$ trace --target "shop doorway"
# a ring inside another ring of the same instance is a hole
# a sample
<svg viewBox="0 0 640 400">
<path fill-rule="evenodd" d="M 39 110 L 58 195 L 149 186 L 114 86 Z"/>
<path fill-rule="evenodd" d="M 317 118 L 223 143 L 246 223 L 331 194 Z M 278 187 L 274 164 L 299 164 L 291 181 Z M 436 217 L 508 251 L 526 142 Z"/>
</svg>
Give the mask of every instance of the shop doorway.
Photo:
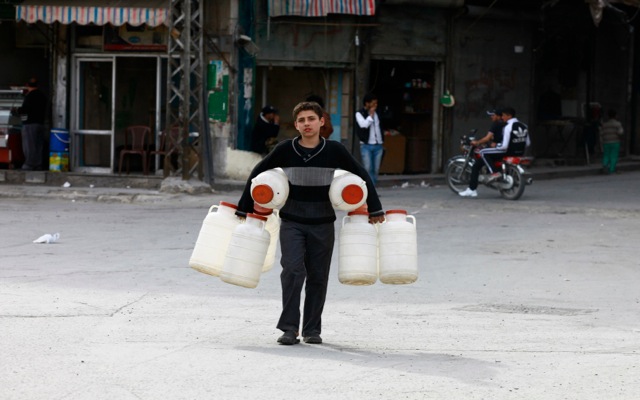
<svg viewBox="0 0 640 400">
<path fill-rule="evenodd" d="M 381 167 L 380 173 L 426 173 L 431 172 L 434 114 L 434 94 L 436 62 L 421 62 L 398 60 L 372 60 L 370 71 L 370 87 L 372 92 L 376 94 L 379 99 L 378 113 L 384 128 L 397 131 L 398 135 L 385 137 L 385 153 Z"/>
<path fill-rule="evenodd" d="M 79 57 L 75 59 L 75 78 L 73 82 L 73 97 L 71 113 L 71 169 L 76 172 L 97 173 L 112 173 L 118 169 L 119 152 L 125 147 L 125 129 L 132 125 L 142 125 L 151 127 L 152 137 L 147 144 L 148 149 L 155 148 L 158 136 L 164 122 L 163 105 L 165 101 L 166 71 L 166 59 L 157 56 L 111 56 Z M 130 173 L 140 173 L 144 170 L 141 157 L 131 157 L 130 162 Z M 158 160 L 152 160 L 151 166 L 157 166 Z"/>
<path fill-rule="evenodd" d="M 75 65 L 75 76 L 72 100 L 72 112 L 70 137 L 71 167 L 73 171 L 94 173 L 109 172 L 113 170 L 112 162 L 114 150 L 113 136 L 114 132 L 114 112 L 115 78 L 114 57 L 108 58 L 77 58 Z"/>
<path fill-rule="evenodd" d="M 293 123 L 291 112 L 297 104 L 313 94 L 323 98 L 325 111 L 330 114 L 333 127 L 333 132 L 329 138 L 339 141 L 348 139 L 348 133 L 349 113 L 345 115 L 345 110 L 351 110 L 349 87 L 351 87 L 351 72 L 336 68 L 258 66 L 256 71 L 255 100 L 255 105 L 252 122 L 256 119 L 262 107 L 268 104 L 275 106 L 280 112 L 280 139 L 292 138 L 298 135 Z"/>
</svg>

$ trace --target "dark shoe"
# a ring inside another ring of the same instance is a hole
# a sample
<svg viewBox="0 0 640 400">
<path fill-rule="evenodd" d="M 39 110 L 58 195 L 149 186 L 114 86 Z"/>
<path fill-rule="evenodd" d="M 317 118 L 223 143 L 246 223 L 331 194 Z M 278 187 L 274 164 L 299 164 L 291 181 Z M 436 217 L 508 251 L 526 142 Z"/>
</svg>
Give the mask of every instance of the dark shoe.
<svg viewBox="0 0 640 400">
<path fill-rule="evenodd" d="M 297 337 L 297 332 L 291 331 L 285 331 L 284 334 L 277 339 L 277 342 L 283 345 L 291 345 L 299 343 L 300 341 Z"/>
<path fill-rule="evenodd" d="M 303 339 L 305 343 L 312 344 L 321 344 L 322 342 L 322 338 L 319 336 L 321 335 L 314 335 L 310 336 L 305 336 Z"/>
</svg>

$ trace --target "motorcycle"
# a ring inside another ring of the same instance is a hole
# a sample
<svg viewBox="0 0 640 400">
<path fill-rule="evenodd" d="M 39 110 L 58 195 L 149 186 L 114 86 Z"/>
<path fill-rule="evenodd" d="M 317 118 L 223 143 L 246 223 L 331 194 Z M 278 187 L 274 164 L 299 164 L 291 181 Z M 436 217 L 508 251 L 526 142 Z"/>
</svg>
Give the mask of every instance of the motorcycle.
<svg viewBox="0 0 640 400">
<path fill-rule="evenodd" d="M 519 156 L 505 156 L 500 160 L 495 163 L 495 170 L 500 171 L 501 175 L 496 179 L 491 179 L 491 175 L 487 173 L 487 169 L 484 165 L 480 172 L 478 183 L 499 191 L 502 197 L 509 200 L 516 200 L 520 198 L 524 192 L 526 185 L 532 184 L 533 180 L 533 176 L 523 168 L 531 164 L 532 158 Z M 479 148 L 470 143 L 476 139 L 472 136 L 461 136 L 461 148 L 463 153 L 448 160 L 445 172 L 445 178 L 450 189 L 455 193 L 459 193 L 465 190 L 469 185 L 472 167 L 477 162 L 483 162 L 479 153 Z M 471 135 L 475 134 L 477 130 L 472 130 Z"/>
</svg>

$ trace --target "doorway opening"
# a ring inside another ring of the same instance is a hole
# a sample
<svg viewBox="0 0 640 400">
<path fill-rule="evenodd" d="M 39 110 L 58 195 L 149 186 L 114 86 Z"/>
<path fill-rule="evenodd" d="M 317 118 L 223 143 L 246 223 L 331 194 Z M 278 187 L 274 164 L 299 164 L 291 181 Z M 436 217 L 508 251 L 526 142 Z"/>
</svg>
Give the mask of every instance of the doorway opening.
<svg viewBox="0 0 640 400">
<path fill-rule="evenodd" d="M 395 60 L 372 60 L 370 71 L 370 90 L 377 95 L 379 104 L 378 113 L 384 130 L 390 130 L 394 134 L 390 136 L 385 136 L 385 153 L 379 173 L 430 173 L 433 136 L 434 106 L 434 94 L 436 63 L 432 62 Z"/>
<path fill-rule="evenodd" d="M 125 131 L 128 126 L 137 125 L 149 126 L 152 133 L 151 138 L 145 145 L 148 150 L 155 149 L 164 121 L 163 105 L 166 97 L 166 59 L 159 56 L 97 56 L 77 56 L 75 63 L 71 126 L 71 169 L 78 172 L 97 173 L 113 173 L 118 167 L 120 151 L 125 148 Z M 141 157 L 130 157 L 130 172 L 144 172 Z M 151 169 L 157 168 L 158 160 L 151 160 Z"/>
</svg>

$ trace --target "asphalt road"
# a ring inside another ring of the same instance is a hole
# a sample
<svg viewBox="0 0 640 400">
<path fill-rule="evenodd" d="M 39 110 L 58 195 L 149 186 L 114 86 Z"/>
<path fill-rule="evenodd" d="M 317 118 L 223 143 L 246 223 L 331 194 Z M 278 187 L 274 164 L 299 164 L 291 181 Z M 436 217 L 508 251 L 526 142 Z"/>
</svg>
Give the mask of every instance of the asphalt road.
<svg viewBox="0 0 640 400">
<path fill-rule="evenodd" d="M 640 234 L 640 171 L 614 175 L 540 181 L 527 188 L 521 201 L 503 201 L 495 191 L 481 187 L 476 199 L 460 198 L 444 187 L 381 188 L 383 207 L 405 209 L 417 218 L 420 278 L 412 285 L 346 286 L 337 281 L 337 246 L 323 321 L 323 345 L 277 346 L 280 299 L 278 268 L 264 274 L 257 289 L 239 288 L 188 268 L 187 263 L 208 207 L 222 200 L 236 202 L 240 192 L 218 193 L 211 196 L 153 196 L 123 203 L 108 195 L 99 201 L 71 197 L 0 197 L 0 219 L 3 228 L 0 264 L 0 398 L 5 399 L 312 399 L 635 399 L 640 398 L 640 268 L 636 257 Z M 53 244 L 32 244 L 41 234 L 59 232 L 60 240 Z"/>
</svg>

